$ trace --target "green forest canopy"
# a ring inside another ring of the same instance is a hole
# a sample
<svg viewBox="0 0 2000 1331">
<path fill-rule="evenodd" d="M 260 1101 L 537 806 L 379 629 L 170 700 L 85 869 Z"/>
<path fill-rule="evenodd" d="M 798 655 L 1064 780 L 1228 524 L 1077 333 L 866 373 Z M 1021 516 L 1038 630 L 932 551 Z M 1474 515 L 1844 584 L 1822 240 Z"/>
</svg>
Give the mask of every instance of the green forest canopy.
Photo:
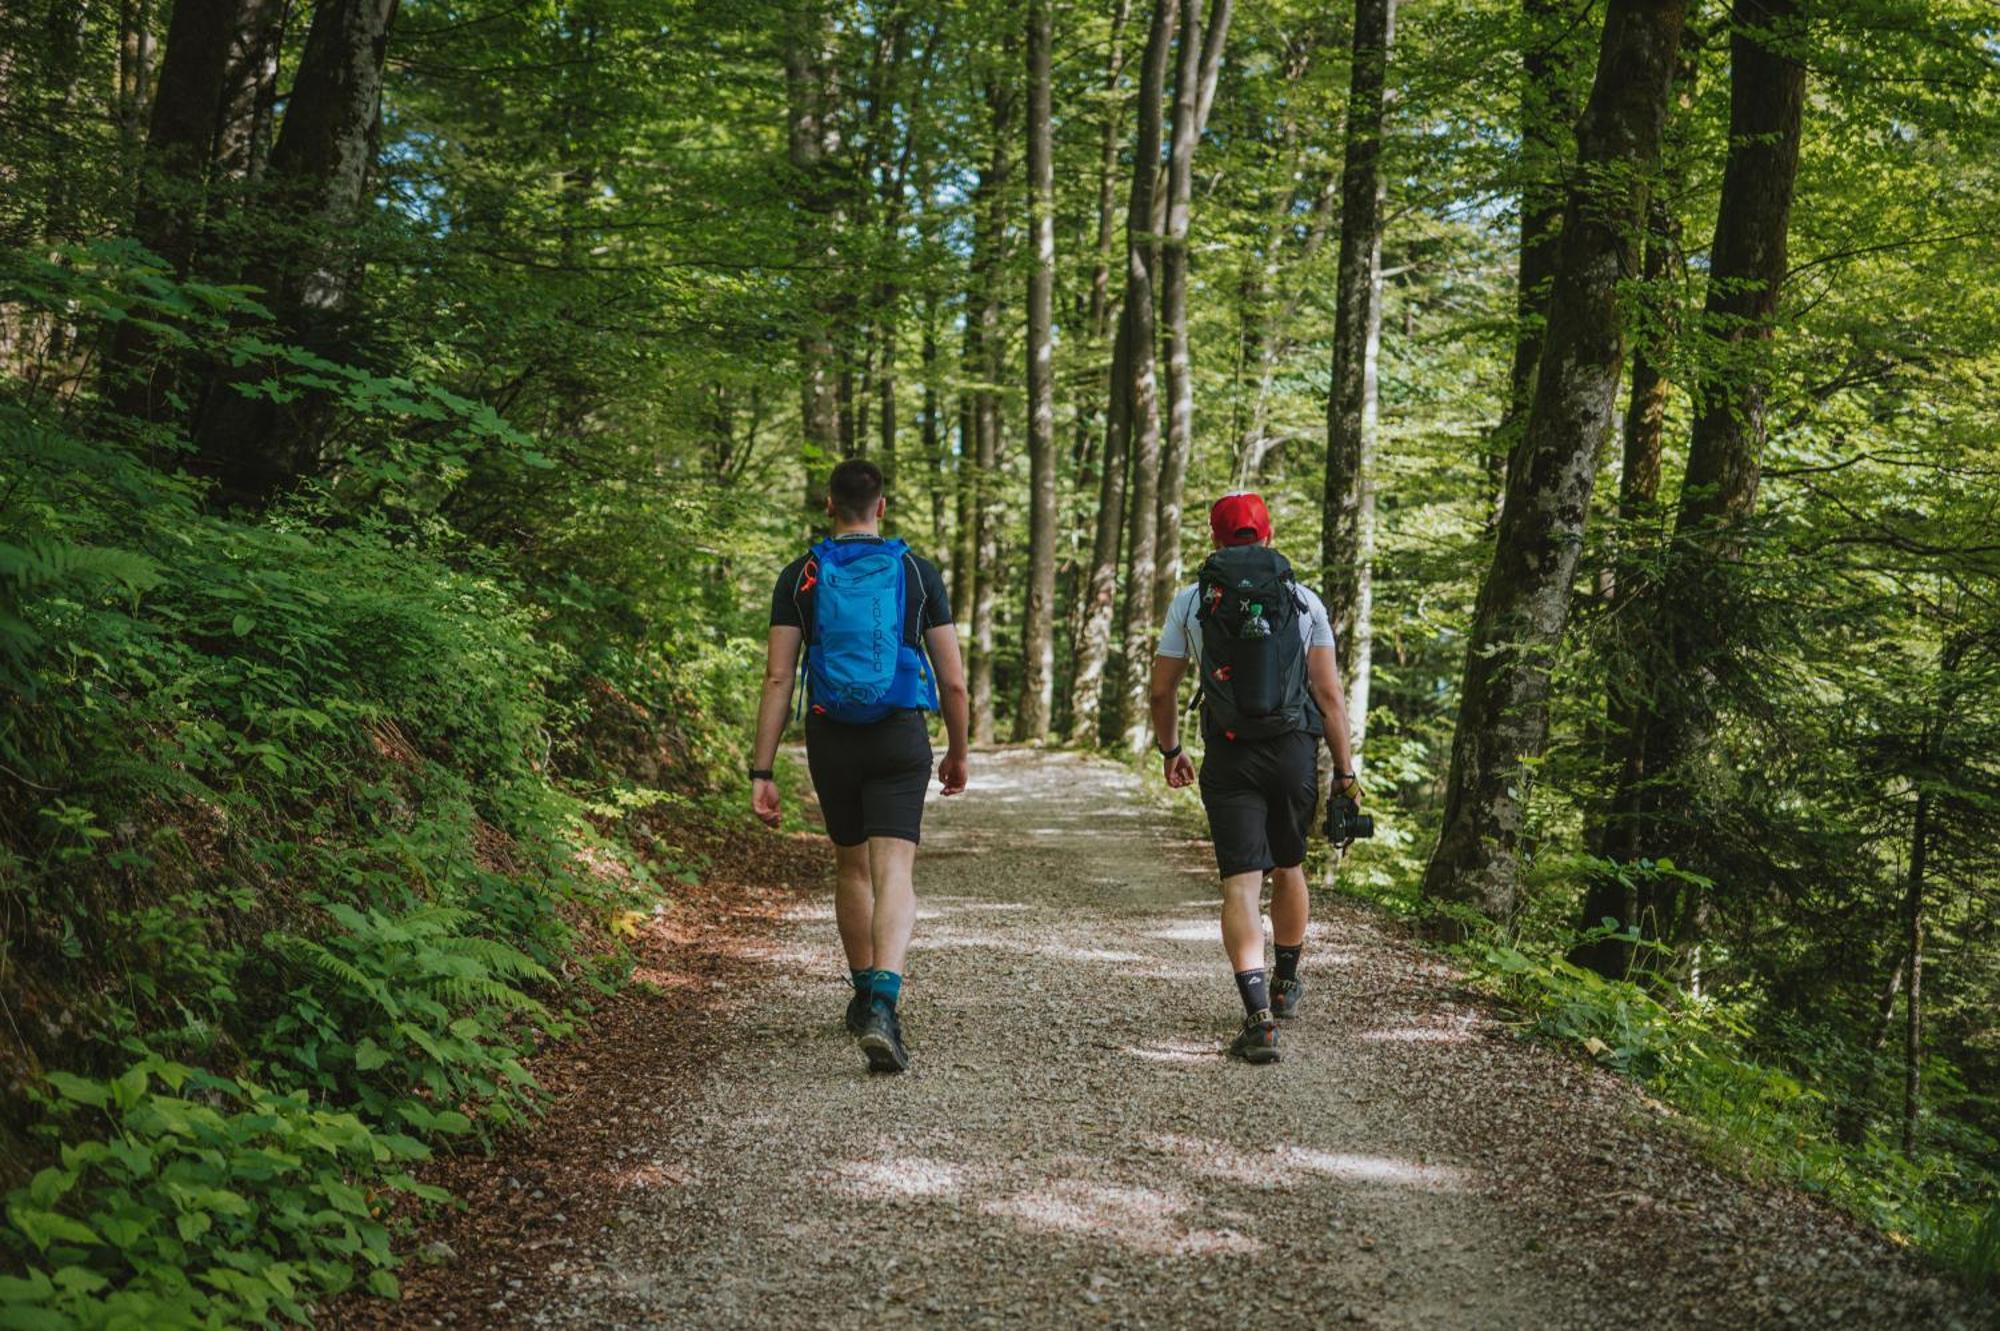
<svg viewBox="0 0 2000 1331">
<path fill-rule="evenodd" d="M 386 1235 L 358 1222 L 332 1246 L 216 1204 L 261 1260 L 188 1294 L 167 1274 L 201 1248 L 186 1229 L 157 1243 L 91 1219 L 158 1200 L 132 1160 L 56 1157 L 91 1138 L 81 1111 L 112 1105 L 129 1138 L 202 1085 L 215 1132 L 246 1134 L 275 1096 L 293 1149 L 327 1159 L 286 1178 L 336 1209 L 355 1169 L 398 1169 L 441 1135 L 489 1130 L 534 1099 L 515 1059 L 524 1029 L 561 1025 L 551 970 L 581 946 L 571 905 L 603 910 L 687 867 L 640 825 L 655 807 L 733 789 L 774 571 L 820 522 L 823 474 L 834 459 L 866 454 L 890 475 L 892 527 L 946 569 L 984 738 L 1143 749 L 1142 672 L 1163 601 L 1204 551 L 1212 497 L 1255 487 L 1271 500 L 1279 545 L 1334 610 L 1383 837 L 1340 870 L 1443 934 L 1477 934 L 1516 1003 L 1669 1079 L 1688 1029 L 1769 1072 L 1758 1080 L 1682 1083 L 1721 1117 L 1772 1115 L 1814 1146 L 1792 1167 L 1876 1219 L 1938 1246 L 1983 1212 L 2000 1169 L 2000 28 L 1983 0 L 19 3 L 0 17 L 0 985 L 15 1251 L 31 1276 L 6 1299 L 234 1299 L 232 1315 L 295 1315 L 297 1288 L 393 1287 Z M 1589 1024 L 1629 992 L 1654 1033 Z M 347 1115 L 339 1147 L 303 1147 L 309 1116 Z M 617 885 L 580 871 L 585 843 L 627 866 Z M 43 1288 L 57 1257 L 96 1276 Z"/>
</svg>

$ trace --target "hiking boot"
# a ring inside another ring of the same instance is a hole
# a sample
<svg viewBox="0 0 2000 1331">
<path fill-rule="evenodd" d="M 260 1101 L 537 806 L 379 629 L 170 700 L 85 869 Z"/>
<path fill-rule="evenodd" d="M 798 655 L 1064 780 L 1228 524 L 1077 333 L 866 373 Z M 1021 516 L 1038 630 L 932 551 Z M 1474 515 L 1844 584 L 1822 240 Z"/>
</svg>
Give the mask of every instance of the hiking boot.
<svg viewBox="0 0 2000 1331">
<path fill-rule="evenodd" d="M 1276 1024 L 1268 1008 L 1248 1018 L 1230 1047 L 1229 1054 L 1254 1065 L 1279 1061 Z"/>
<path fill-rule="evenodd" d="M 859 1037 L 865 1029 L 871 1001 L 871 994 L 857 991 L 852 996 L 845 1012 L 844 1022 L 847 1033 L 853 1037 Z"/>
<path fill-rule="evenodd" d="M 902 1040 L 896 1007 L 885 1001 L 877 1000 L 870 1003 L 859 1039 L 859 1045 L 867 1059 L 871 1071 L 881 1073 L 900 1073 L 908 1068 L 910 1059 Z"/>
<path fill-rule="evenodd" d="M 1290 1020 L 1296 1018 L 1305 987 L 1301 979 L 1295 977 L 1290 979 L 1279 979 L 1272 981 L 1270 988 L 1271 1014 L 1279 1020 Z"/>
</svg>

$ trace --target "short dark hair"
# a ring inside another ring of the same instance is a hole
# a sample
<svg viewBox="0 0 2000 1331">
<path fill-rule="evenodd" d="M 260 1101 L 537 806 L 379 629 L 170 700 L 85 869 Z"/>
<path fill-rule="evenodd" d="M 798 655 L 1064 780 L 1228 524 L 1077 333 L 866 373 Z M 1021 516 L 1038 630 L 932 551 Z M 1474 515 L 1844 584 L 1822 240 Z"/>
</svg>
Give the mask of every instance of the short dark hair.
<svg viewBox="0 0 2000 1331">
<path fill-rule="evenodd" d="M 839 463 L 831 472 L 828 485 L 829 496 L 836 512 L 847 521 L 862 522 L 873 516 L 873 511 L 884 490 L 884 474 L 878 465 L 864 458 L 850 458 Z"/>
</svg>

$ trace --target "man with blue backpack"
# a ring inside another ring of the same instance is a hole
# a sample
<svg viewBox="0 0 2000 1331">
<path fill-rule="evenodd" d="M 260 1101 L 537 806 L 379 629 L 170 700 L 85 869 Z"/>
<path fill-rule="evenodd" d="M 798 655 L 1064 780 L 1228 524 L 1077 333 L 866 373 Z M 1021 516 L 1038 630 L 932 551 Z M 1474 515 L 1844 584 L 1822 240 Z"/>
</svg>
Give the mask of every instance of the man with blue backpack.
<svg viewBox="0 0 2000 1331">
<path fill-rule="evenodd" d="M 936 567 L 878 530 L 886 508 L 883 473 L 873 462 L 851 458 L 832 469 L 827 504 L 833 532 L 784 569 L 774 586 L 765 676 L 750 768 L 753 810 L 768 826 L 778 826 L 781 805 L 771 766 L 794 699 L 795 673 L 805 677 L 796 699 L 805 716 L 808 767 L 837 860 L 836 919 L 854 988 L 845 1019 L 873 1071 L 895 1073 L 909 1067 L 898 1014 L 905 958 L 916 913 L 912 877 L 933 753 L 925 713 L 942 710 L 948 747 L 936 770 L 945 797 L 965 788 L 969 708 L 963 670 L 946 590 Z"/>
<path fill-rule="evenodd" d="M 1198 778 L 1222 881 L 1222 935 L 1246 1016 L 1229 1052 L 1253 1064 L 1278 1061 L 1276 1020 L 1297 1017 L 1305 986 L 1298 973 L 1308 923 L 1309 896 L 1302 864 L 1317 796 L 1318 750 L 1323 735 L 1335 758 L 1335 801 L 1360 799 L 1332 628 L 1321 599 L 1294 579 L 1288 560 L 1270 548 L 1271 521 L 1263 500 L 1256 494 L 1231 494 L 1217 501 L 1209 513 L 1214 549 L 1193 586 L 1182 589 L 1170 604 L 1151 672 L 1150 713 L 1169 785 L 1178 789 L 1197 781 L 1195 766 L 1178 739 L 1177 690 L 1191 660 L 1197 664 L 1204 754 Z M 1270 907 L 1276 974 L 1266 973 L 1260 895 L 1266 873 L 1273 883 Z"/>
</svg>

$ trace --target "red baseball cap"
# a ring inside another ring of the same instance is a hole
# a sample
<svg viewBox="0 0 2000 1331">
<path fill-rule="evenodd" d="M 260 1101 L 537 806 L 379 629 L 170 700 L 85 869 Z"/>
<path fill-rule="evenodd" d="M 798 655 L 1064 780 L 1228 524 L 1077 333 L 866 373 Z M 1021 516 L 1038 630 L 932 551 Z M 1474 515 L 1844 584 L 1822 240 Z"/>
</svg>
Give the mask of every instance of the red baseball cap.
<svg viewBox="0 0 2000 1331">
<path fill-rule="evenodd" d="M 1261 495 L 1253 493 L 1237 493 L 1224 496 L 1215 502 L 1210 511 L 1210 525 L 1215 542 L 1220 545 L 1229 546 L 1256 543 L 1270 539 L 1272 532 L 1270 516 Z"/>
</svg>

